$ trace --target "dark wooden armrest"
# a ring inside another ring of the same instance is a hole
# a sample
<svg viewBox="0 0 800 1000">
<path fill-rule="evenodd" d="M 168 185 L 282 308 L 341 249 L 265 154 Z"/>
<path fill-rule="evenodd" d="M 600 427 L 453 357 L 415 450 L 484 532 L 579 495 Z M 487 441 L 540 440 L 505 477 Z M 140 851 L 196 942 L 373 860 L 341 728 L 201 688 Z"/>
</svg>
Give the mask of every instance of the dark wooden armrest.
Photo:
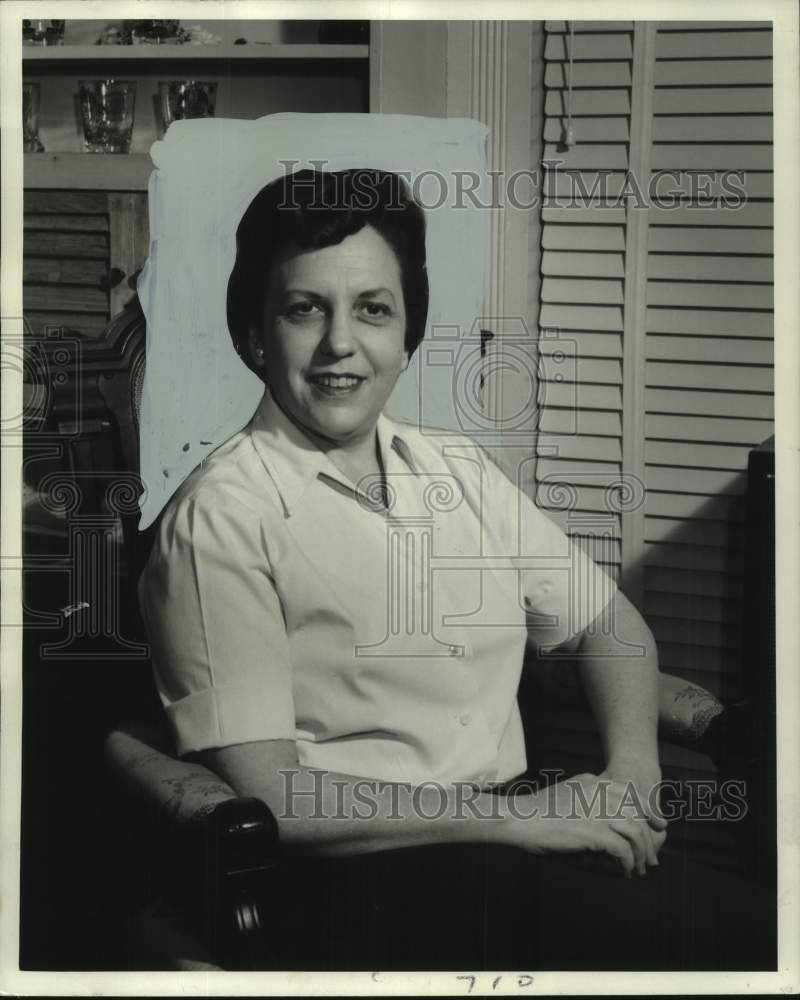
<svg viewBox="0 0 800 1000">
<path fill-rule="evenodd" d="M 123 865 L 131 861 L 131 851 L 144 856 L 144 878 L 149 888 L 177 904 L 223 968 L 268 968 L 273 961 L 271 923 L 273 914 L 265 902 L 275 895 L 270 889 L 279 859 L 278 825 L 272 813 L 262 800 L 237 796 L 234 790 L 206 767 L 174 757 L 169 735 L 163 725 L 138 722 L 118 726 L 106 739 L 106 753 L 110 772 L 122 803 L 121 826 L 127 845 Z M 143 858 L 137 858 L 140 878 Z"/>
<path fill-rule="evenodd" d="M 276 945 L 275 922 L 279 911 L 276 907 L 275 876 L 278 863 L 278 827 L 273 814 L 262 800 L 240 797 L 218 804 L 205 822 L 207 845 L 204 853 L 209 862 L 209 871 L 204 933 L 223 967 L 233 969 L 255 969 L 272 967 L 279 958 Z"/>
</svg>

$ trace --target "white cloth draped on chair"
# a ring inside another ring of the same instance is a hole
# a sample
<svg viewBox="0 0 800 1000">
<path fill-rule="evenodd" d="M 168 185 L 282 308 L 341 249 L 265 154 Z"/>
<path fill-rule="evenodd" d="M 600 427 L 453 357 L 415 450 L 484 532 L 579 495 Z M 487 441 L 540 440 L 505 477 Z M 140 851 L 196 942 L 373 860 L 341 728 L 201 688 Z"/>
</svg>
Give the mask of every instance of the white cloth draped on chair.
<svg viewBox="0 0 800 1000">
<path fill-rule="evenodd" d="M 387 410 L 392 416 L 439 427 L 457 428 L 454 370 L 471 371 L 479 349 L 479 328 L 486 301 L 491 193 L 485 154 L 487 128 L 471 120 L 356 114 L 279 114 L 253 121 L 202 119 L 176 122 L 150 152 L 155 165 L 149 184 L 150 252 L 137 289 L 147 321 L 147 366 L 141 413 L 141 475 L 145 484 L 140 529 L 151 524 L 182 481 L 205 456 L 248 422 L 262 396 L 263 384 L 237 357 L 228 334 L 225 309 L 227 281 L 235 258 L 235 234 L 240 218 L 257 191 L 284 172 L 315 166 L 333 171 L 364 166 L 403 174 L 426 212 L 428 265 L 431 293 L 427 335 L 437 339 L 422 372 L 419 351 L 396 388 Z"/>
</svg>

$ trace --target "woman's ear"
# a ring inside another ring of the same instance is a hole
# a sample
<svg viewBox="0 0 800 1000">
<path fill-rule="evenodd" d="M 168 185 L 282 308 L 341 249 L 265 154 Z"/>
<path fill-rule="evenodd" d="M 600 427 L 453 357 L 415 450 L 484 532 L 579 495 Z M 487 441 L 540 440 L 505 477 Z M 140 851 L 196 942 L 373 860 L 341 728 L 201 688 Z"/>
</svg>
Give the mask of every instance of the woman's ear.
<svg viewBox="0 0 800 1000">
<path fill-rule="evenodd" d="M 248 336 L 248 346 L 252 363 L 259 369 L 263 369 L 265 364 L 264 353 L 260 332 L 254 328 L 250 328 Z"/>
<path fill-rule="evenodd" d="M 407 350 L 403 352 L 403 361 L 401 367 L 401 372 L 406 371 L 409 365 L 410 361 L 410 355 Z"/>
</svg>

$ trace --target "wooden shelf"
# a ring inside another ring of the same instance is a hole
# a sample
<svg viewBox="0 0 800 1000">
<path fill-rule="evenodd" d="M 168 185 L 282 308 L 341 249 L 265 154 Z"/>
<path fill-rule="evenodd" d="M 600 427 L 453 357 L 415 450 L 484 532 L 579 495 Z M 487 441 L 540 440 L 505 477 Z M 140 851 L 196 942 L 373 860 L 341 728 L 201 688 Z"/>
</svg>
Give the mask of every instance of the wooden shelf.
<svg viewBox="0 0 800 1000">
<path fill-rule="evenodd" d="M 24 154 L 24 188 L 29 189 L 63 189 L 145 191 L 153 166 L 150 155 L 144 154 L 45 153 Z"/>
<path fill-rule="evenodd" d="M 41 81 L 43 114 L 39 129 L 46 152 L 24 156 L 24 184 L 27 189 L 125 191 L 146 191 L 153 166 L 147 151 L 160 134 L 156 104 L 158 78 L 214 75 L 219 81 L 217 116 L 253 120 L 278 111 L 318 110 L 330 113 L 367 109 L 369 44 L 321 44 L 314 41 L 316 32 L 287 43 L 287 34 L 277 35 L 274 43 L 233 44 L 234 33 L 215 46 L 184 44 L 109 46 L 82 43 L 92 36 L 75 37 L 76 44 L 47 47 L 22 46 L 23 76 Z M 78 79 L 99 76 L 137 79 L 139 95 L 132 154 L 92 154 L 83 152 L 81 128 L 76 120 L 75 95 Z"/>
<path fill-rule="evenodd" d="M 244 45 L 122 45 L 112 46 L 88 45 L 37 47 L 23 47 L 23 64 L 58 64 L 93 61 L 98 62 L 204 61 L 244 60 L 255 61 L 288 60 L 367 60 L 369 56 L 369 45 L 305 44 L 267 44 L 249 43 Z"/>
</svg>

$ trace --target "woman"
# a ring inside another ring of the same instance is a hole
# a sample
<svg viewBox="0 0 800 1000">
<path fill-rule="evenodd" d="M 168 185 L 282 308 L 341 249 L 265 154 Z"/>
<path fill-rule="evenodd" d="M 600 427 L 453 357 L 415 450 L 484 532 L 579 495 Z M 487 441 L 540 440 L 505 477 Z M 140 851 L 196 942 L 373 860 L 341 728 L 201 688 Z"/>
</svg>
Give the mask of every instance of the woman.
<svg viewBox="0 0 800 1000">
<path fill-rule="evenodd" d="M 549 961 L 540 948 L 549 931 L 575 919 L 566 903 L 581 891 L 612 906 L 608 880 L 555 868 L 557 889 L 547 889 L 554 869 L 534 862 L 541 855 L 595 860 L 595 867 L 638 877 L 657 866 L 666 826 L 652 790 L 660 778 L 656 736 L 660 695 L 654 642 L 641 617 L 609 579 L 515 488 L 471 441 L 391 421 L 382 412 L 397 379 L 424 335 L 428 300 L 424 216 L 397 176 L 379 171 L 355 170 L 335 174 L 303 171 L 268 184 L 251 203 L 237 231 L 237 259 L 228 287 L 228 323 L 239 356 L 265 381 L 265 395 L 250 425 L 215 451 L 185 482 L 166 509 L 139 589 L 160 693 L 180 755 L 195 754 L 242 794 L 259 796 L 274 810 L 286 852 L 313 859 L 291 867 L 285 898 L 314 905 L 285 920 L 287 957 L 295 940 L 300 967 L 338 963 L 340 967 L 529 966 Z M 606 770 L 577 780 L 585 803 L 604 789 L 608 806 L 600 816 L 575 814 L 574 783 L 526 794 L 524 811 L 500 790 L 527 767 L 516 694 L 526 642 L 573 656 L 604 740 Z M 632 906 L 642 890 L 629 890 L 616 909 Z M 638 794 L 635 807 L 618 808 L 631 788 Z M 676 705 L 665 688 L 662 717 Z M 625 923 L 627 936 L 641 931 L 642 921 Z M 565 960 L 550 942 L 550 961 Z M 600 960 L 584 950 L 588 968 Z"/>
</svg>

